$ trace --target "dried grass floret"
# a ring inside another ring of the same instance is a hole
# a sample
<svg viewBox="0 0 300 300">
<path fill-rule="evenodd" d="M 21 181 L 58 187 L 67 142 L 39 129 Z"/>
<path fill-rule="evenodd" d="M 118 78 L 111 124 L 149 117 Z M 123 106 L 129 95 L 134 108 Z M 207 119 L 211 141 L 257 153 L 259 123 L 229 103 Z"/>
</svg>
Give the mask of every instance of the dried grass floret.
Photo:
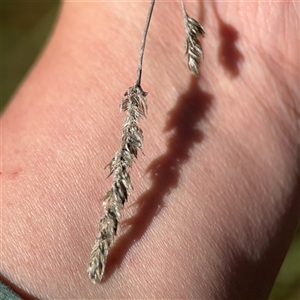
<svg viewBox="0 0 300 300">
<path fill-rule="evenodd" d="M 197 21 L 192 18 L 188 16 L 185 9 L 183 0 L 181 2 L 184 20 L 184 24 L 186 36 L 186 41 L 185 45 L 187 58 L 188 62 L 188 66 L 191 73 L 197 77 L 198 77 L 199 73 L 198 71 L 201 59 L 204 59 L 204 55 L 202 47 L 198 37 L 199 36 L 205 37 L 205 31 L 202 25 L 200 25 Z"/>
<path fill-rule="evenodd" d="M 138 149 L 142 149 L 143 143 L 143 131 L 137 124 L 140 117 L 145 117 L 147 109 L 147 101 L 146 97 L 147 93 L 143 91 L 141 87 L 137 86 L 132 86 L 125 93 L 120 107 L 122 111 L 127 111 L 123 126 L 121 147 L 116 153 L 109 164 L 110 174 L 114 174 L 112 187 L 103 198 L 104 214 L 99 223 L 99 233 L 95 240 L 95 244 L 92 250 L 88 270 L 88 275 L 93 282 L 100 281 L 103 277 L 109 249 L 113 243 L 118 227 L 120 220 L 121 211 L 125 203 L 128 199 L 132 186 L 130 176 L 130 169 L 135 158 L 137 158 Z"/>
</svg>

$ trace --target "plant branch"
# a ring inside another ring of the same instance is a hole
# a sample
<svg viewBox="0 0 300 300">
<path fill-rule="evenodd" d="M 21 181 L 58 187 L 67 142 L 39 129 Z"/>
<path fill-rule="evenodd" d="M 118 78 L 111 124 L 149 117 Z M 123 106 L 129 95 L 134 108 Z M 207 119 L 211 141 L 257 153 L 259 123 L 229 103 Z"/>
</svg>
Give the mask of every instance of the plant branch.
<svg viewBox="0 0 300 300">
<path fill-rule="evenodd" d="M 109 176 L 113 174 L 113 183 L 111 188 L 106 194 L 103 199 L 104 214 L 99 223 L 99 233 L 96 238 L 94 246 L 91 253 L 87 272 L 91 280 L 95 283 L 101 280 L 104 274 L 108 254 L 116 236 L 121 215 L 121 211 L 130 194 L 130 190 L 133 189 L 130 176 L 130 169 L 134 161 L 137 157 L 138 149 L 142 150 L 143 140 L 143 130 L 137 126 L 139 118 L 145 116 L 147 109 L 147 101 L 146 97 L 147 93 L 143 91 L 140 85 L 142 72 L 142 64 L 146 41 L 146 38 L 150 22 L 155 0 L 152 0 L 148 14 L 145 28 L 143 36 L 138 65 L 137 78 L 135 85 L 129 88 L 125 93 L 120 107 L 121 111 L 127 112 L 123 123 L 121 145 L 120 149 L 116 152 L 113 158 L 109 164 L 110 170 Z"/>
</svg>

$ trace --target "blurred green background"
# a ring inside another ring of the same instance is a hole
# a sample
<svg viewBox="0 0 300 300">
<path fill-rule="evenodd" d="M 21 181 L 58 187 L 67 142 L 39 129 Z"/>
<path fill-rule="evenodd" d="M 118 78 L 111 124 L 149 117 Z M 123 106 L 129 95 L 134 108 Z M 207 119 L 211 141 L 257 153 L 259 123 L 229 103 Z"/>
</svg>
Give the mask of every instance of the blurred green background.
<svg viewBox="0 0 300 300">
<path fill-rule="evenodd" d="M 0 110 L 1 112 L 28 71 L 40 53 L 52 30 L 59 11 L 59 1 L 1 1 L 1 104 Z M 300 228 L 298 228 L 292 245 L 282 267 L 277 279 L 269 300 L 281 299 L 290 300 L 300 300 L 300 260 L 299 256 L 300 242 Z"/>
<path fill-rule="evenodd" d="M 25 1 L 5 1 L 1 0 L 1 107 L 1 111 L 11 97 L 39 54 L 48 37 L 57 16 L 59 5 L 59 0 L 49 1 L 44 0 L 36 1 L 29 0 Z"/>
</svg>

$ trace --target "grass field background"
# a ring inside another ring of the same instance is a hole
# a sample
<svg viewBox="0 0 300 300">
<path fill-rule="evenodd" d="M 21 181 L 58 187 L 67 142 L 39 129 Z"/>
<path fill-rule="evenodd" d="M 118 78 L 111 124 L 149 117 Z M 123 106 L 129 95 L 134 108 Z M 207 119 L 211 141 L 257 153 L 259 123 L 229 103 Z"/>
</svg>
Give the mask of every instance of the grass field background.
<svg viewBox="0 0 300 300">
<path fill-rule="evenodd" d="M 37 58 L 41 51 L 50 34 L 59 11 L 59 1 L 2 1 L 1 4 L 1 105 L 0 109 L 3 110 L 26 74 Z M 276 281 L 270 300 L 300 300 L 300 260 L 299 255 L 300 251 L 300 229 L 298 228 L 296 235 Z"/>
</svg>

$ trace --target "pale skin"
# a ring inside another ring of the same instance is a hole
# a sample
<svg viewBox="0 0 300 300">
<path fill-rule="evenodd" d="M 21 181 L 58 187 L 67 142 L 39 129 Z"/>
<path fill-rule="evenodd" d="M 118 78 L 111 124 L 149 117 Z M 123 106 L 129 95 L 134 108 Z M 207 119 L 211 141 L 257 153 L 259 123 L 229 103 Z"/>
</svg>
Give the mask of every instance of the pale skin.
<svg viewBox="0 0 300 300">
<path fill-rule="evenodd" d="M 149 2 L 68 2 L 64 4 L 56 29 L 46 50 L 15 96 L 2 118 L 3 145 L 1 251 L 1 278 L 27 299 L 179 299 L 266 299 L 290 244 L 299 220 L 299 24 L 299 17 L 292 1 L 270 3 L 240 2 L 232 3 L 191 2 L 186 4 L 187 13 L 202 23 L 206 31 L 203 47 L 205 55 L 198 79 L 192 79 L 183 56 L 184 32 L 179 2 L 157 2 L 149 30 L 141 85 L 148 93 L 149 116 L 140 122 L 145 138 L 143 150 L 131 171 L 134 189 L 124 210 L 118 238 L 109 255 L 106 272 L 102 283 L 93 285 L 86 274 L 88 259 L 102 212 L 101 198 L 110 187 L 111 178 L 105 179 L 109 171 L 103 169 L 119 146 L 123 116 L 118 109 L 123 93 L 134 83 L 140 44 Z"/>
</svg>

